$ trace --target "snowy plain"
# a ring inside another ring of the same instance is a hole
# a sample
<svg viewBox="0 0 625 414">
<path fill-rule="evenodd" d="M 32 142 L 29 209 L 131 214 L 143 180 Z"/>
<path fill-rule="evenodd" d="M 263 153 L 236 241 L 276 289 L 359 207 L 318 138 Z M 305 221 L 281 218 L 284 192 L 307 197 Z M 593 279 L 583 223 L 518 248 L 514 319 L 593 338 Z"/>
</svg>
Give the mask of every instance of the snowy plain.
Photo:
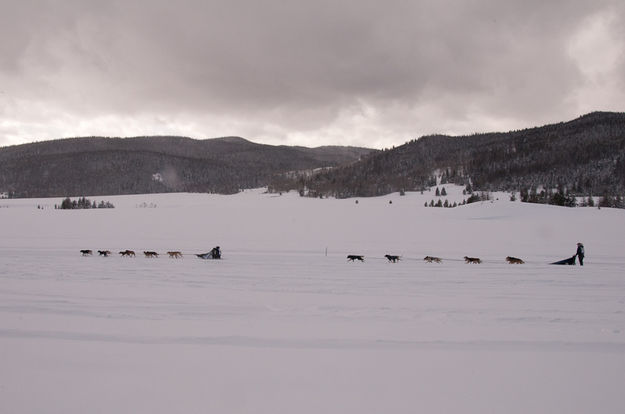
<svg viewBox="0 0 625 414">
<path fill-rule="evenodd" d="M 625 210 L 568 208 L 510 202 L 507 194 L 493 194 L 495 200 L 449 209 L 423 207 L 435 197 L 433 192 L 344 200 L 302 198 L 293 193 L 269 194 L 251 189 L 236 195 L 174 194 L 92 197 L 113 202 L 115 209 L 61 211 L 53 208 L 61 199 L 0 200 L 0 413 L 624 413 L 625 401 Z M 552 266 L 547 263 L 572 256 L 579 240 L 587 247 L 586 266 Z M 183 259 L 145 259 L 140 251 L 183 251 Z M 192 254 L 206 252 L 218 244 L 223 250 L 223 260 L 200 260 Z M 112 250 L 113 257 L 81 257 L 79 249 Z M 450 202 L 462 200 L 461 188 L 446 186 Z M 508 265 L 503 259 L 509 255 L 525 259 L 524 265 Z M 443 264 L 426 264 L 422 259 L 427 255 L 443 257 Z M 346 262 L 346 254 L 365 255 L 365 263 Z M 116 252 L 127 249 L 136 250 L 137 258 L 121 258 Z M 482 265 L 464 264 L 464 255 L 482 258 Z M 399 263 L 387 263 L 385 253 L 403 256 Z"/>
</svg>

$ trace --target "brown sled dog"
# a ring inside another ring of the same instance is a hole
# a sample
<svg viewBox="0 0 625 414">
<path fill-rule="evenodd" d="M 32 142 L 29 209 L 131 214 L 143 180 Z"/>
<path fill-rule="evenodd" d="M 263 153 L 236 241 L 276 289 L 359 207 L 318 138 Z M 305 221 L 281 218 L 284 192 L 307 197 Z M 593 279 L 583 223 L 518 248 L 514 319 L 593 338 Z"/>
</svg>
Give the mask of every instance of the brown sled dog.
<svg viewBox="0 0 625 414">
<path fill-rule="evenodd" d="M 146 258 L 158 258 L 158 253 L 153 251 L 144 251 L 144 254 Z"/>
<path fill-rule="evenodd" d="M 525 262 L 521 259 L 515 257 L 507 256 L 505 260 L 510 264 L 524 264 Z"/>
<path fill-rule="evenodd" d="M 423 259 L 423 260 L 429 263 L 435 262 L 438 263 L 442 263 L 442 259 L 437 257 L 427 256 Z"/>
<path fill-rule="evenodd" d="M 469 257 L 466 256 L 464 257 L 465 263 L 480 264 L 482 263 L 481 259 L 477 258 Z"/>
<path fill-rule="evenodd" d="M 167 253 L 169 256 L 169 258 L 182 258 L 182 253 L 179 251 L 168 251 Z"/>
<path fill-rule="evenodd" d="M 131 250 L 126 250 L 124 251 L 120 251 L 119 254 L 123 257 L 135 257 L 135 252 Z"/>
</svg>

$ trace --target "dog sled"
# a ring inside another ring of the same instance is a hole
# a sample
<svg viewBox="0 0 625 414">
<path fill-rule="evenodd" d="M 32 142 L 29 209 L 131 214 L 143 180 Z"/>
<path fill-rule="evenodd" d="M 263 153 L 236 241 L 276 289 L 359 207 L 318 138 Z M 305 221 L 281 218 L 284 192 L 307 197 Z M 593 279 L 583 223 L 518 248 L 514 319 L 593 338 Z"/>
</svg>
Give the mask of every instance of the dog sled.
<svg viewBox="0 0 625 414">
<path fill-rule="evenodd" d="M 575 265 L 576 255 L 572 256 L 572 257 L 558 261 L 549 264 L 556 265 Z"/>
<path fill-rule="evenodd" d="M 209 252 L 200 254 L 196 254 L 197 257 L 205 260 L 210 259 L 221 259 L 221 254 L 220 247 L 218 246 L 214 248 Z"/>
</svg>

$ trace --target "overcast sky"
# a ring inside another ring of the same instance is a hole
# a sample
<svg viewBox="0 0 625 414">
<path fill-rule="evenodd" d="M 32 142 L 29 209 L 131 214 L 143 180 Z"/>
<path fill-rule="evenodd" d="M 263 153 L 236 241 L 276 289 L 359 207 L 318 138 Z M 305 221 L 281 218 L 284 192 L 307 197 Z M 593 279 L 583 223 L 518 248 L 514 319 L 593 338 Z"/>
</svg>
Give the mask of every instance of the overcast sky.
<svg viewBox="0 0 625 414">
<path fill-rule="evenodd" d="M 595 110 L 625 111 L 625 2 L 621 0 L 417 0 L 397 1 L 337 0 L 283 1 L 139 0 L 0 0 L 0 146 L 62 137 L 91 136 L 181 135 L 200 138 L 235 135 L 263 143 L 314 146 L 329 144 L 389 147 L 429 133 L 461 134 L 488 131 L 504 131 L 568 120 Z"/>
</svg>

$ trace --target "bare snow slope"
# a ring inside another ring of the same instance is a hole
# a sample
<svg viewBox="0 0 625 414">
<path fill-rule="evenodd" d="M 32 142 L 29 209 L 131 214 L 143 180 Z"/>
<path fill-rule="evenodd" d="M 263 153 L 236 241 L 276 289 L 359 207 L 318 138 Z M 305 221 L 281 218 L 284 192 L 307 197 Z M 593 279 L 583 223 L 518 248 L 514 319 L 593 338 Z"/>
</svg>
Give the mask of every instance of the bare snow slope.
<svg viewBox="0 0 625 414">
<path fill-rule="evenodd" d="M 0 200 L 0 412 L 15 413 L 500 413 L 625 413 L 625 210 L 586 208 L 571 209 L 509 202 L 503 193 L 498 200 L 451 209 L 425 208 L 433 193 L 354 200 L 308 199 L 289 194 L 278 196 L 249 191 L 233 196 L 178 194 L 102 197 L 116 204 L 115 210 L 62 211 L 51 209 L 60 199 Z M 121 258 L 116 253 L 123 250 L 183 251 L 184 259 Z M 586 266 L 551 266 L 546 263 L 574 255 L 577 240 L 586 244 Z M 200 260 L 191 254 L 207 252 L 216 245 L 223 247 L 223 261 Z M 112 250 L 114 257 L 80 257 L 79 249 Z M 507 265 L 503 259 L 509 255 L 524 258 L 526 265 Z M 461 188 L 447 187 L 450 201 L 462 200 Z M 467 265 L 461 260 L 464 255 L 481 257 L 483 265 Z M 346 254 L 365 254 L 365 263 L 346 262 Z M 441 265 L 423 263 L 425 254 L 444 258 Z M 400 263 L 387 263 L 384 253 L 402 255 Z"/>
</svg>

